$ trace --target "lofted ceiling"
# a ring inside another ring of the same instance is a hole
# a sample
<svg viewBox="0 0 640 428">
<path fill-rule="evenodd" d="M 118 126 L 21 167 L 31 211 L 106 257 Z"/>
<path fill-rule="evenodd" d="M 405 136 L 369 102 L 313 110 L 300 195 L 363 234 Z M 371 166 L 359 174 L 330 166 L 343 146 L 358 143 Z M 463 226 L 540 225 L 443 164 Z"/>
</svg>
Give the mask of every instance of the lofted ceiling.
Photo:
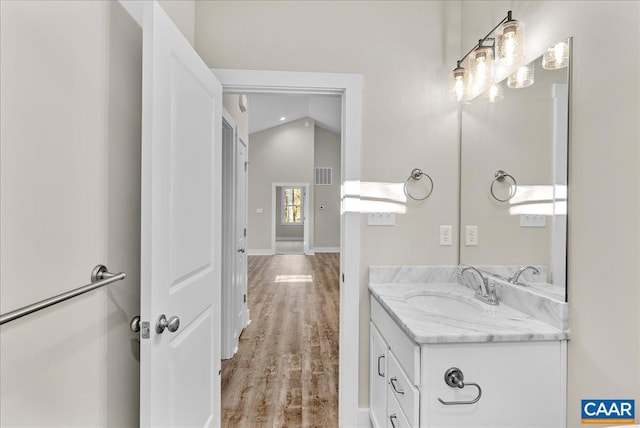
<svg viewBox="0 0 640 428">
<path fill-rule="evenodd" d="M 249 123 L 249 134 L 306 117 L 314 119 L 317 125 L 337 133 L 341 133 L 341 95 L 312 95 L 290 94 L 249 94 L 248 99 Z M 282 116 L 287 119 L 281 120 Z"/>
</svg>

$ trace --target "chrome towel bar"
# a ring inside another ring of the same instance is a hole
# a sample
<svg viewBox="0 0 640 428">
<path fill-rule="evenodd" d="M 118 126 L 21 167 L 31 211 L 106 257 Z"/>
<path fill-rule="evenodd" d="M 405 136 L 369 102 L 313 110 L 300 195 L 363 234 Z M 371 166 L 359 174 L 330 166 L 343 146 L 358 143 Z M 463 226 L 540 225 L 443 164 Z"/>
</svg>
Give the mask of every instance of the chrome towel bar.
<svg viewBox="0 0 640 428">
<path fill-rule="evenodd" d="M 123 272 L 116 274 L 110 273 L 104 265 L 97 265 L 93 270 L 91 274 L 91 283 L 78 288 L 21 308 L 5 314 L 0 315 L 0 325 L 4 324 L 32 313 L 51 306 L 88 292 L 124 279 L 126 278 L 126 274 Z"/>
</svg>

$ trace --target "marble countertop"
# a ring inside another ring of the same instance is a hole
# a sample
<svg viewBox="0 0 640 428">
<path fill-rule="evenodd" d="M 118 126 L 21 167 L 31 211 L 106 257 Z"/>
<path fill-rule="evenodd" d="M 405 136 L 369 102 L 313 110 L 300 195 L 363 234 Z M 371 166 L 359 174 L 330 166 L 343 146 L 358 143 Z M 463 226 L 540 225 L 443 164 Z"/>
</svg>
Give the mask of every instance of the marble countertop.
<svg viewBox="0 0 640 428">
<path fill-rule="evenodd" d="M 418 344 L 441 343 L 452 343 L 565 340 L 569 338 L 569 331 L 556 328 L 533 317 L 504 304 L 491 306 L 474 298 L 474 291 L 455 282 L 395 283 L 370 283 L 369 288 L 372 295 L 412 340 Z M 436 313 L 408 302 L 408 297 L 424 294 L 426 292 L 461 299 L 467 304 L 473 306 L 467 311 L 458 311 L 454 314 Z"/>
</svg>

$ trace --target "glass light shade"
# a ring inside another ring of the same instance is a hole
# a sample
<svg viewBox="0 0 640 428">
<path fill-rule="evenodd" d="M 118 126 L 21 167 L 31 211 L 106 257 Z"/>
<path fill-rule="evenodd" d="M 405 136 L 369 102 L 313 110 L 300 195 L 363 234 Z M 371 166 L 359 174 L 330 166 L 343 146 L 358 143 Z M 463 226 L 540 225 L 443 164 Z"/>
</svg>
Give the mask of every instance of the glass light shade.
<svg viewBox="0 0 640 428">
<path fill-rule="evenodd" d="M 476 94 L 484 90 L 491 82 L 493 78 L 494 64 L 494 60 L 493 47 L 489 46 L 480 46 L 471 53 L 469 57 L 469 66 L 470 70 L 469 77 L 471 90 Z"/>
<path fill-rule="evenodd" d="M 466 70 L 462 67 L 458 66 L 453 71 L 451 75 L 450 86 L 450 90 L 452 94 L 453 94 L 457 101 L 462 101 L 466 94 L 467 79 L 467 75 Z"/>
<path fill-rule="evenodd" d="M 554 70 L 564 68 L 568 66 L 569 62 L 569 47 L 568 42 L 564 41 L 559 43 L 552 47 L 548 48 L 542 59 L 542 65 L 544 69 L 550 70 Z"/>
<path fill-rule="evenodd" d="M 501 102 L 504 98 L 504 87 L 500 84 L 493 84 L 484 94 L 484 98 L 491 103 Z"/>
<path fill-rule="evenodd" d="M 525 42 L 525 31 L 523 22 L 515 20 L 509 20 L 498 27 L 496 31 L 496 64 L 503 66 L 510 66 L 519 63 L 524 58 Z"/>
<path fill-rule="evenodd" d="M 507 87 L 517 89 L 521 88 L 525 88 L 532 85 L 535 80 L 535 67 L 533 62 L 526 65 L 520 67 L 512 74 L 508 77 L 507 82 Z"/>
</svg>

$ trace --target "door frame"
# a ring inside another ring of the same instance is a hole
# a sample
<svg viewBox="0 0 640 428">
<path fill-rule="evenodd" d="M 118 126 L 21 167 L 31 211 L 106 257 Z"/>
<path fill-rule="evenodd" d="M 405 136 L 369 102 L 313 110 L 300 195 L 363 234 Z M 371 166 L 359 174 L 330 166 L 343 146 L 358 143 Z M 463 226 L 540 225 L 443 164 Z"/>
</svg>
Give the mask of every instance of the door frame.
<svg viewBox="0 0 640 428">
<path fill-rule="evenodd" d="M 272 207 L 271 242 L 271 252 L 276 255 L 276 223 L 280 220 L 277 215 L 279 207 L 276 206 L 277 195 L 276 193 L 278 187 L 295 187 L 304 189 L 303 208 L 302 207 L 303 221 L 303 237 L 304 247 L 303 251 L 305 255 L 313 255 L 313 252 L 309 248 L 309 216 L 306 214 L 309 206 L 309 192 L 310 184 L 305 182 L 274 182 L 272 185 L 272 197 L 271 195 Z"/>
<path fill-rule="evenodd" d="M 224 93 L 269 93 L 324 94 L 342 95 L 341 169 L 342 173 L 341 194 L 341 226 L 340 261 L 341 273 L 340 292 L 339 369 L 339 426 L 359 426 L 359 362 L 360 326 L 359 311 L 361 286 L 360 279 L 360 232 L 361 222 L 360 193 L 362 122 L 361 102 L 362 94 L 363 76 L 358 74 L 272 71 L 257 70 L 211 69 L 222 84 Z"/>
</svg>

